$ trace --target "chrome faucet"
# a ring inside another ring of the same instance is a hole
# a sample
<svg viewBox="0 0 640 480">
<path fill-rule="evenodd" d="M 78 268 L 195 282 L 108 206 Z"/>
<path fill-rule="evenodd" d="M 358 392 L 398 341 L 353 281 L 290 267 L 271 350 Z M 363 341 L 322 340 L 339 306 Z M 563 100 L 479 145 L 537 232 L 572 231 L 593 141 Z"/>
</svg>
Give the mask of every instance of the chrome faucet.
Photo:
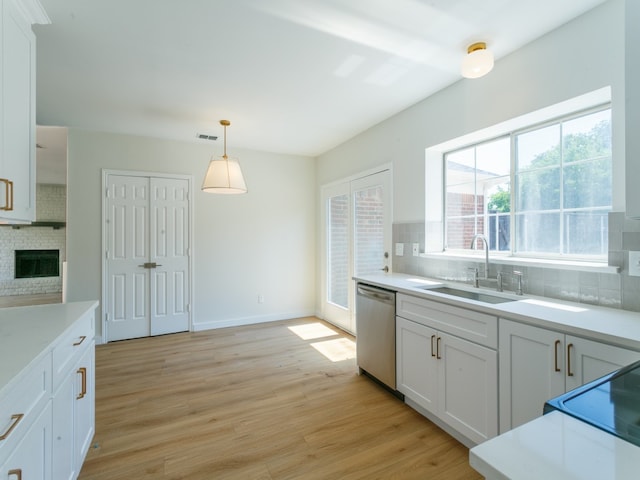
<svg viewBox="0 0 640 480">
<path fill-rule="evenodd" d="M 471 242 L 470 248 L 472 249 L 476 248 L 478 238 L 479 239 L 483 240 L 484 244 L 485 258 L 485 262 L 484 279 L 488 279 L 489 271 L 489 244 L 488 240 L 485 235 L 481 234 L 475 234 Z"/>
</svg>

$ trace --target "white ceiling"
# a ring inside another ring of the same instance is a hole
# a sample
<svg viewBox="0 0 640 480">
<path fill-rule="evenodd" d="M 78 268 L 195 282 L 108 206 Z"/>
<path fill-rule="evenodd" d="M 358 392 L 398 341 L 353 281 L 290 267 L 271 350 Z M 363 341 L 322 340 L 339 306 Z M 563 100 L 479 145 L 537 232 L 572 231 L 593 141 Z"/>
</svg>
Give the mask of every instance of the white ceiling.
<svg viewBox="0 0 640 480">
<path fill-rule="evenodd" d="M 37 123 L 201 142 L 196 133 L 222 135 L 219 119 L 230 119 L 228 145 L 272 152 L 317 156 L 461 78 L 458 67 L 469 43 L 485 40 L 497 59 L 605 1 L 595 0 L 158 0 L 40 0 L 53 24 L 33 26 L 38 39 L 37 74 Z"/>
</svg>

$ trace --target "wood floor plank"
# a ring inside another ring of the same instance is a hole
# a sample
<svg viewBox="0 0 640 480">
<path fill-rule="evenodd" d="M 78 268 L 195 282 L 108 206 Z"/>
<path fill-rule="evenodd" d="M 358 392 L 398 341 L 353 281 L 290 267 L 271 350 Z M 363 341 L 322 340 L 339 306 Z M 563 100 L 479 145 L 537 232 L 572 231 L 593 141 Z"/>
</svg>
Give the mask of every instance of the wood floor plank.
<svg viewBox="0 0 640 480">
<path fill-rule="evenodd" d="M 152 479 L 258 479 L 262 480 L 315 479 L 482 479 L 468 464 L 468 450 L 433 424 L 366 377 L 357 375 L 353 338 L 316 318 L 305 319 L 117 342 L 96 347 L 96 435 L 79 478 L 85 480 Z M 303 338 L 293 331 L 329 335 Z"/>
</svg>

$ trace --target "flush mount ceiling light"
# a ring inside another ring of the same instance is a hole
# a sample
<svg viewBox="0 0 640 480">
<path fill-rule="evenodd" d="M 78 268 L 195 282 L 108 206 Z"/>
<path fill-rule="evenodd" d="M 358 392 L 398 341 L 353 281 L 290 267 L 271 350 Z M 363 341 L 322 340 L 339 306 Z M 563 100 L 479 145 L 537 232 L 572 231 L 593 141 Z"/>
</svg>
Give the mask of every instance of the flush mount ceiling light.
<svg viewBox="0 0 640 480">
<path fill-rule="evenodd" d="M 201 188 L 204 192 L 220 194 L 239 194 L 246 193 L 247 189 L 240 166 L 238 159 L 228 157 L 226 151 L 226 128 L 230 125 L 230 121 L 226 120 L 220 120 L 220 124 L 224 127 L 224 153 L 222 157 L 212 157 L 210 162 Z"/>
<path fill-rule="evenodd" d="M 469 46 L 467 50 L 467 54 L 463 59 L 461 67 L 461 73 L 466 78 L 478 78 L 483 76 L 490 72 L 494 65 L 494 58 L 492 53 L 487 48 L 485 42 L 478 42 Z"/>
</svg>

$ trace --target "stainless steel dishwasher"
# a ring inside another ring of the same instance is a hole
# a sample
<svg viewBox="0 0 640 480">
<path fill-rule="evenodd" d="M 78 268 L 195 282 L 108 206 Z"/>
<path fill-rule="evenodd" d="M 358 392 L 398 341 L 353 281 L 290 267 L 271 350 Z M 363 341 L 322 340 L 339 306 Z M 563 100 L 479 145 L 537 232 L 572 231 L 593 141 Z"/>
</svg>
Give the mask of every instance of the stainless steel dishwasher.
<svg viewBox="0 0 640 480">
<path fill-rule="evenodd" d="M 365 284 L 358 283 L 356 299 L 356 346 L 357 362 L 360 372 L 372 377 L 388 387 L 398 395 L 396 391 L 396 363 L 395 340 L 395 292 Z"/>
</svg>

